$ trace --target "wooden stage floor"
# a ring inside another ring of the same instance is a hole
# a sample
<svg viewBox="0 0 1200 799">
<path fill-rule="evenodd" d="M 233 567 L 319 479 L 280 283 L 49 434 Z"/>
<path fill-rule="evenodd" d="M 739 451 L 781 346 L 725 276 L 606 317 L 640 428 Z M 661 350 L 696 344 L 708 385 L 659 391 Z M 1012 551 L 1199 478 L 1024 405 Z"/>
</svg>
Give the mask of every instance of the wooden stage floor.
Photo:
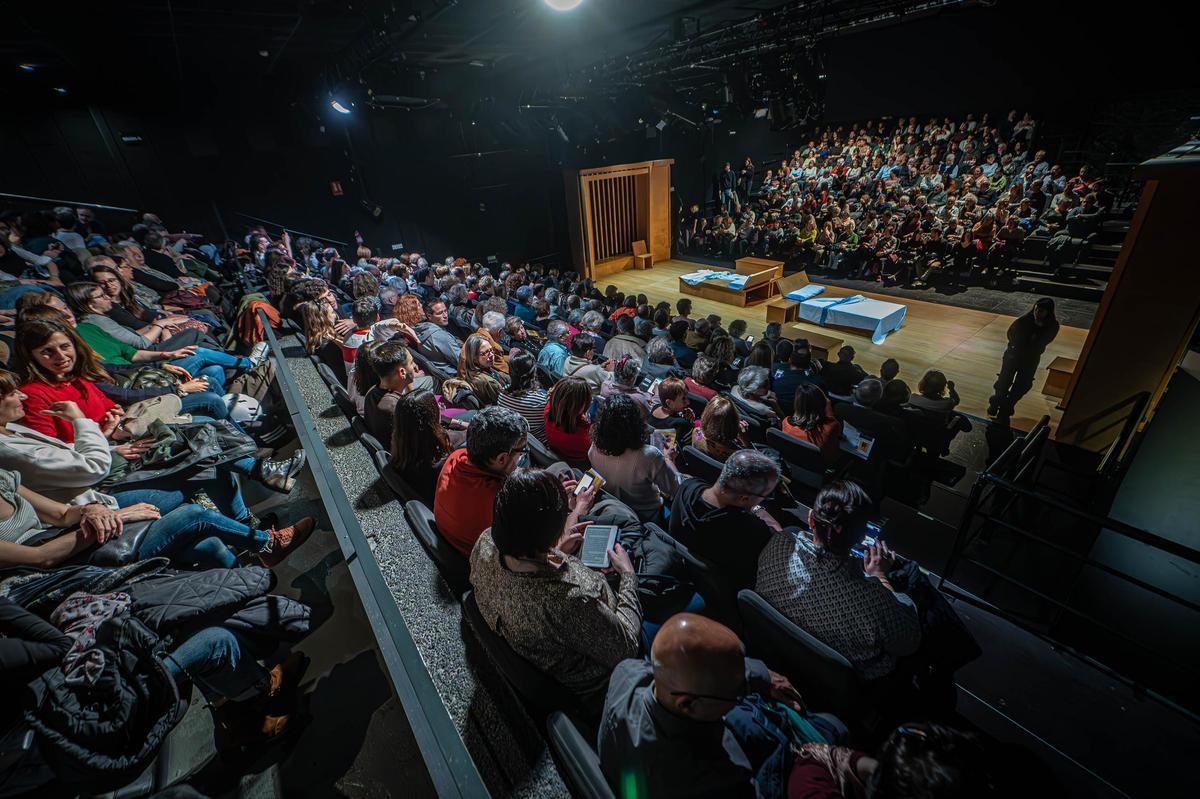
<svg viewBox="0 0 1200 799">
<path fill-rule="evenodd" d="M 881 363 L 891 356 L 901 364 L 900 377 L 914 390 L 927 368 L 941 369 L 954 382 L 962 400 L 959 410 L 985 419 L 987 405 L 1006 344 L 1006 333 L 1013 316 L 907 299 L 907 313 L 903 328 L 891 334 L 882 345 L 874 345 L 866 334 L 827 329 L 825 333 L 838 336 L 857 351 L 856 360 L 869 372 L 877 373 Z M 1041 394 L 1046 375 L 1045 367 L 1058 355 L 1077 359 L 1087 335 L 1087 329 L 1062 326 L 1056 339 L 1047 349 L 1033 388 L 1017 405 L 1011 426 L 1026 431 L 1047 413 L 1055 425 L 1062 414 L 1055 407 L 1059 399 Z M 628 270 L 605 276 L 595 281 L 601 290 L 610 283 L 625 293 L 645 293 L 652 303 L 665 300 L 673 303 L 682 296 L 678 290 L 678 277 L 700 268 L 695 263 L 669 260 L 644 271 Z M 718 314 L 724 327 L 737 317 L 747 320 L 750 334 L 760 338 L 766 323 L 765 303 L 743 308 L 692 296 L 695 317 Z M 821 332 L 822 328 L 804 322 L 784 327 L 784 337 L 802 337 L 804 331 Z M 856 292 L 829 285 L 822 296 L 842 297 Z M 899 302 L 899 298 L 863 292 L 865 296 L 888 302 Z"/>
</svg>

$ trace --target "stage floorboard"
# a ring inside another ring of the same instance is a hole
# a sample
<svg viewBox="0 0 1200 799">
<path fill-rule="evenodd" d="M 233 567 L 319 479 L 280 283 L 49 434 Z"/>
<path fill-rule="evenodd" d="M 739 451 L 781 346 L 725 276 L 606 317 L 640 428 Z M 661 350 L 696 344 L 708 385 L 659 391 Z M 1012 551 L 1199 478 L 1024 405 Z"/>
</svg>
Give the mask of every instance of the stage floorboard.
<svg viewBox="0 0 1200 799">
<path fill-rule="evenodd" d="M 839 297 L 859 293 L 888 302 L 901 302 L 909 307 L 903 328 L 891 334 L 882 345 L 874 345 L 866 333 L 824 329 L 804 322 L 785 327 L 784 337 L 801 337 L 805 330 L 839 336 L 857 351 L 856 361 L 867 371 L 877 373 L 881 362 L 893 356 L 901 365 L 900 376 L 914 392 L 922 374 L 929 368 L 941 369 L 955 383 L 962 400 L 959 410 L 983 418 L 1006 343 L 1006 331 L 1014 317 L 990 312 L 850 290 L 830 285 L 822 296 Z M 1058 355 L 1077 359 L 1087 335 L 1087 329 L 1062 326 L 1056 340 L 1047 348 L 1032 390 L 1018 403 L 1012 422 L 1013 428 L 1030 429 L 1043 414 L 1048 414 L 1055 425 L 1062 414 L 1055 407 L 1059 399 L 1041 394 L 1048 364 Z M 601 277 L 596 284 L 601 290 L 610 283 L 625 293 L 645 293 L 652 304 L 665 299 L 673 303 L 679 298 L 678 276 L 696 270 L 697 264 L 670 259 L 644 271 L 628 270 Z M 766 303 L 742 308 L 692 296 L 694 317 L 717 313 L 725 326 L 736 317 L 747 320 L 750 334 L 760 338 L 766 323 Z"/>
</svg>

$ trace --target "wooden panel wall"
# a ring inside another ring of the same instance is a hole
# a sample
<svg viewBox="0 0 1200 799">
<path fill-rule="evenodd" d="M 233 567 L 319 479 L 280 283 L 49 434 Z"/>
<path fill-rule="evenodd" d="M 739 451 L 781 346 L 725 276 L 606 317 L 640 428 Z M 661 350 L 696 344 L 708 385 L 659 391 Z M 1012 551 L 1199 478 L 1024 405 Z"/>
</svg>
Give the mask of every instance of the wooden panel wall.
<svg viewBox="0 0 1200 799">
<path fill-rule="evenodd" d="M 658 261 L 670 258 L 670 168 L 673 160 L 664 160 L 564 172 L 573 263 L 580 273 L 591 278 L 632 266 L 632 241 L 644 240 Z"/>
<path fill-rule="evenodd" d="M 591 223 L 591 254 L 593 263 L 632 253 L 632 243 L 637 237 L 638 204 L 635 175 L 619 175 L 612 177 L 601 177 L 588 181 L 589 207 Z"/>
</svg>

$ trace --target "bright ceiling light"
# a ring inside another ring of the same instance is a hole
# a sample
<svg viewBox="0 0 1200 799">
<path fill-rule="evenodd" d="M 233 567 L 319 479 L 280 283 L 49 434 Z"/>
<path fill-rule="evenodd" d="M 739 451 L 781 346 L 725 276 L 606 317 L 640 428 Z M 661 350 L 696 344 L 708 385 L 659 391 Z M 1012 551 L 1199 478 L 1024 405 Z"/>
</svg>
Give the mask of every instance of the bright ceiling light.
<svg viewBox="0 0 1200 799">
<path fill-rule="evenodd" d="M 582 0 L 545 0 L 546 4 L 556 11 L 564 12 L 572 10 L 576 8 L 581 4 Z"/>
<path fill-rule="evenodd" d="M 330 102 L 331 107 L 337 112 L 341 114 L 347 115 L 351 113 L 351 109 L 336 99 L 332 99 Z"/>
</svg>

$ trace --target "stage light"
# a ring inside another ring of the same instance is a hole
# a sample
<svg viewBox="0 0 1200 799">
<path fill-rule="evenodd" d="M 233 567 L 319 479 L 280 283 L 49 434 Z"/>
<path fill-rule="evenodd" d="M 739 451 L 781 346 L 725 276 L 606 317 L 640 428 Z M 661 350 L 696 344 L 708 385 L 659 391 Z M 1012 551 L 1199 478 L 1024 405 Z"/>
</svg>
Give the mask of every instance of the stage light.
<svg viewBox="0 0 1200 799">
<path fill-rule="evenodd" d="M 61 87 L 54 87 L 53 90 L 55 93 L 61 96 L 66 96 L 68 93 L 68 89 L 60 86 Z"/>
<path fill-rule="evenodd" d="M 545 0 L 546 4 L 556 11 L 564 12 L 572 10 L 576 8 L 581 4 L 582 0 Z"/>
<path fill-rule="evenodd" d="M 351 108 L 344 105 L 337 99 L 331 99 L 330 104 L 333 109 L 340 114 L 347 115 L 351 113 Z"/>
<path fill-rule="evenodd" d="M 37 65 L 30 63 L 22 63 L 17 66 L 22 71 L 31 72 L 36 71 Z"/>
</svg>

